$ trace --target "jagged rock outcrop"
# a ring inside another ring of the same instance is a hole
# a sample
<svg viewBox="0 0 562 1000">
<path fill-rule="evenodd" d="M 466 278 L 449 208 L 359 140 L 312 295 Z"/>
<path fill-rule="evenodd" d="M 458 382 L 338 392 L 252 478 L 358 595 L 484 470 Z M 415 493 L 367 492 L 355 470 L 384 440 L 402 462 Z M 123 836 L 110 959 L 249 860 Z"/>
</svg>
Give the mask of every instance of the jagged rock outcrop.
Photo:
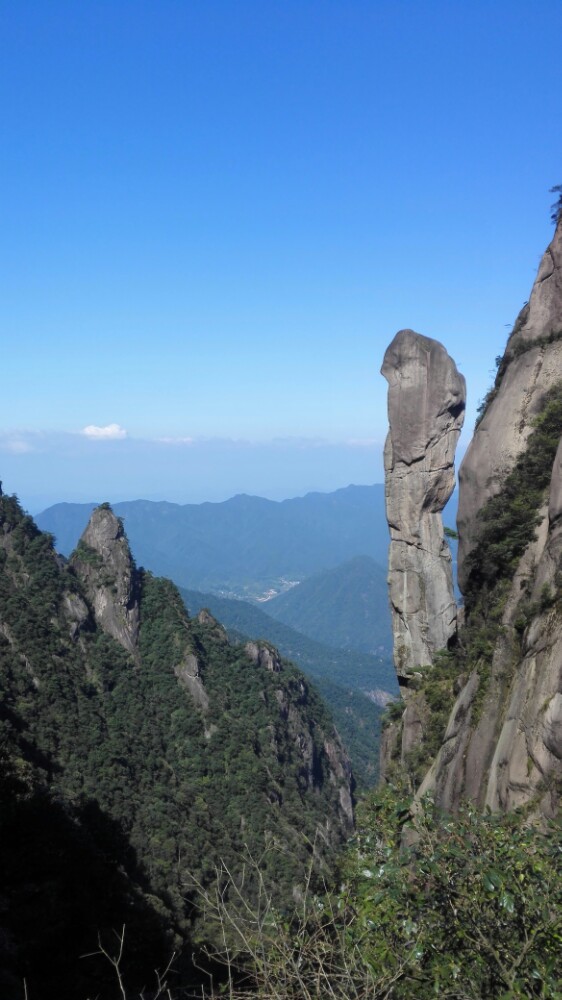
<svg viewBox="0 0 562 1000">
<path fill-rule="evenodd" d="M 341 811 L 347 822 L 347 829 L 351 832 L 354 826 L 354 814 L 352 793 L 353 783 L 350 762 L 339 740 L 326 740 L 323 746 L 330 765 L 329 781 L 339 789 L 339 799 Z M 331 824 L 329 820 L 325 826 L 329 834 Z"/>
<path fill-rule="evenodd" d="M 454 455 L 465 412 L 465 381 L 441 343 L 409 330 L 401 330 L 385 352 L 382 373 L 389 383 L 388 399 L 389 431 L 385 447 L 385 474 L 386 506 L 391 538 L 389 557 L 389 588 L 393 619 L 394 657 L 399 680 L 403 685 L 416 668 L 431 663 L 435 651 L 446 646 L 456 627 L 456 607 L 453 588 L 451 554 L 444 537 L 441 513 L 454 488 Z"/>
<path fill-rule="evenodd" d="M 77 638 L 83 626 L 90 618 L 90 612 L 84 600 L 77 593 L 66 591 L 64 595 L 62 610 L 68 622 L 69 634 L 73 640 Z"/>
<path fill-rule="evenodd" d="M 209 699 L 202 680 L 200 664 L 196 656 L 188 648 L 183 659 L 179 663 L 174 666 L 174 672 L 180 683 L 191 695 L 196 705 L 205 712 L 209 709 Z"/>
<path fill-rule="evenodd" d="M 432 792 L 440 806 L 454 810 L 464 797 L 497 811 L 507 811 L 524 805 L 547 817 L 557 812 L 562 788 L 562 442 L 553 456 L 562 432 L 562 221 L 543 257 L 530 299 L 518 319 L 498 369 L 496 383 L 460 471 L 459 532 L 459 580 L 466 597 L 466 628 L 462 646 L 467 674 L 452 709 L 441 748 L 417 794 Z M 501 523 L 494 536 L 494 515 Z M 548 431 L 539 439 L 542 426 Z"/>
<path fill-rule="evenodd" d="M 277 650 L 268 644 L 262 641 L 250 641 L 245 646 L 245 651 L 251 661 L 255 664 L 273 673 L 279 673 L 282 668 L 281 659 Z"/>
<path fill-rule="evenodd" d="M 139 631 L 139 606 L 137 573 L 122 524 L 107 504 L 103 504 L 93 511 L 89 522 L 70 561 L 73 568 L 83 585 L 94 611 L 96 621 L 101 628 L 115 639 L 132 655 L 136 657 Z"/>
<path fill-rule="evenodd" d="M 478 514 L 488 498 L 499 491 L 505 478 L 523 449 L 545 392 L 561 378 L 562 369 L 562 222 L 559 221 L 552 241 L 544 253 L 529 300 L 520 312 L 511 334 L 483 415 L 459 470 L 459 496 L 458 519 L 459 540 L 458 563 L 459 587 L 464 591 L 467 581 L 467 558 L 478 538 Z"/>
<path fill-rule="evenodd" d="M 279 686 L 274 693 L 281 718 L 288 727 L 300 764 L 299 775 L 302 787 L 312 789 L 317 785 L 319 775 L 323 769 L 321 753 L 327 762 L 326 776 L 329 784 L 338 790 L 340 814 L 336 825 L 331 817 L 323 827 L 323 835 L 329 842 L 340 825 L 349 834 L 353 831 L 354 821 L 352 792 L 354 784 L 349 758 L 336 731 L 330 738 L 325 738 L 321 750 L 314 737 L 314 727 L 310 727 L 307 717 L 306 708 L 310 695 L 309 683 L 302 677 L 294 680 L 290 689 Z M 245 643 L 244 651 L 250 662 L 256 667 L 281 680 L 285 669 L 282 657 L 274 646 L 262 640 Z M 276 745 L 276 735 L 272 734 L 273 745 Z"/>
</svg>

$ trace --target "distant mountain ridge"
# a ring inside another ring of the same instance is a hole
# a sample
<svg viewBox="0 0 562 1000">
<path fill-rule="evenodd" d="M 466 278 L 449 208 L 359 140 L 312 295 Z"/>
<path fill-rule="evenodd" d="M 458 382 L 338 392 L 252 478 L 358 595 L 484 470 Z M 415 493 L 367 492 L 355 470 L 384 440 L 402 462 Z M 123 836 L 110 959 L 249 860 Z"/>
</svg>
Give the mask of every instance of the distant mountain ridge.
<svg viewBox="0 0 562 1000">
<path fill-rule="evenodd" d="M 113 504 L 115 514 L 123 519 L 135 560 L 152 571 L 170 577 L 179 585 L 201 590 L 219 591 L 229 596 L 255 597 L 269 588 L 284 589 L 283 580 L 301 580 L 324 569 L 328 569 L 359 555 L 368 555 L 383 566 L 387 562 L 388 536 L 384 508 L 384 486 L 378 484 L 370 486 L 349 486 L 328 494 L 314 493 L 280 502 L 240 494 L 222 503 L 178 504 L 140 500 Z M 38 527 L 55 535 L 57 550 L 67 556 L 73 550 L 96 504 L 64 504 L 53 505 L 35 518 Z"/>
</svg>

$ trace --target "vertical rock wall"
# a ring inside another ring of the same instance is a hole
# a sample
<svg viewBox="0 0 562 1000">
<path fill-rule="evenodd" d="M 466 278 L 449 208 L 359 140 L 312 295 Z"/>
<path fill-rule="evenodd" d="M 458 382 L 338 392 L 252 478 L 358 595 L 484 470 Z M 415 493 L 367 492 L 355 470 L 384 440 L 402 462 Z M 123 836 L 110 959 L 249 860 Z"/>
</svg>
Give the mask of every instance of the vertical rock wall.
<svg viewBox="0 0 562 1000">
<path fill-rule="evenodd" d="M 528 513 L 537 517 L 535 533 L 505 581 L 497 611 L 500 629 L 491 652 L 477 656 L 469 651 L 465 681 L 453 707 L 439 752 L 417 794 L 432 793 L 440 806 L 453 811 L 463 799 L 470 799 L 495 811 L 507 811 L 523 806 L 552 817 L 558 809 L 562 784 L 562 441 L 551 469 L 542 471 L 550 475 L 550 489 L 545 492 L 540 509 Z M 530 297 L 516 321 L 484 413 L 460 469 L 459 528 L 459 584 L 467 596 L 467 631 L 474 627 L 472 602 L 479 591 L 474 585 L 480 571 L 478 540 L 486 522 L 483 509 L 490 498 L 502 493 L 506 479 L 523 453 L 549 392 L 560 395 L 562 391 L 562 219 L 542 259 Z"/>
<path fill-rule="evenodd" d="M 464 593 L 467 582 L 467 558 L 477 542 L 480 510 L 488 498 L 499 491 L 505 478 L 523 449 L 546 391 L 562 377 L 562 218 L 558 223 L 553 239 L 544 253 L 530 297 L 517 318 L 497 374 L 496 383 L 489 396 L 489 403 L 473 437 L 459 471 L 459 499 L 458 520 L 459 540 L 458 563 L 459 586 Z"/>
<path fill-rule="evenodd" d="M 465 380 L 442 345 L 438 342 L 409 330 L 401 330 L 385 352 L 382 373 L 389 383 L 388 397 L 389 431 L 385 447 L 385 476 L 386 508 L 391 538 L 389 557 L 389 589 L 393 621 L 395 665 L 400 683 L 407 686 L 409 675 L 419 667 L 431 663 L 434 653 L 445 646 L 455 631 L 457 611 L 454 597 L 451 554 L 444 537 L 441 513 L 454 488 L 454 455 L 465 412 Z"/>
</svg>

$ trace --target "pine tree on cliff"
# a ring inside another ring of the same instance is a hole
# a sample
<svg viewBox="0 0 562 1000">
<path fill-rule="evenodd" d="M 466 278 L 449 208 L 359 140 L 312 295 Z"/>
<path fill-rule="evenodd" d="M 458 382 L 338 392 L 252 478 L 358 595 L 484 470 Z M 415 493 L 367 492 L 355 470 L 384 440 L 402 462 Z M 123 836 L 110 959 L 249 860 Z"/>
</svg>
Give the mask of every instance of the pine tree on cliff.
<svg viewBox="0 0 562 1000">
<path fill-rule="evenodd" d="M 562 184 L 559 184 L 550 189 L 550 193 L 558 194 L 558 199 L 551 207 L 551 220 L 556 226 L 562 217 Z"/>
</svg>

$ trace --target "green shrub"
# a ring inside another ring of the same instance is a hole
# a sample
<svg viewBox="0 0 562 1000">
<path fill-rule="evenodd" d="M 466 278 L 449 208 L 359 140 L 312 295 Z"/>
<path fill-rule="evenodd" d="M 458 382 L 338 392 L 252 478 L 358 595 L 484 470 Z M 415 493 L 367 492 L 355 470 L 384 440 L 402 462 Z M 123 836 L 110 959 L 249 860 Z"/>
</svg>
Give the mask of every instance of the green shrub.
<svg viewBox="0 0 562 1000">
<path fill-rule="evenodd" d="M 232 973 L 230 998 L 248 996 L 233 985 L 242 977 L 261 1000 L 377 998 L 391 1000 L 429 1000 L 439 996 L 464 1000 L 525 1000 L 532 997 L 560 1000 L 562 925 L 562 853 L 559 848 L 559 827 L 546 834 L 522 825 L 518 817 L 483 816 L 468 807 L 455 819 L 439 814 L 428 801 L 422 805 L 415 820 L 411 849 L 402 846 L 401 827 L 410 807 L 399 789 L 386 789 L 367 799 L 359 816 L 358 832 L 342 867 L 342 884 L 339 891 L 305 898 L 291 921 L 280 917 L 264 898 L 261 909 L 234 913 L 221 904 L 221 892 L 205 896 L 229 935 L 229 954 L 223 956 Z"/>
</svg>

